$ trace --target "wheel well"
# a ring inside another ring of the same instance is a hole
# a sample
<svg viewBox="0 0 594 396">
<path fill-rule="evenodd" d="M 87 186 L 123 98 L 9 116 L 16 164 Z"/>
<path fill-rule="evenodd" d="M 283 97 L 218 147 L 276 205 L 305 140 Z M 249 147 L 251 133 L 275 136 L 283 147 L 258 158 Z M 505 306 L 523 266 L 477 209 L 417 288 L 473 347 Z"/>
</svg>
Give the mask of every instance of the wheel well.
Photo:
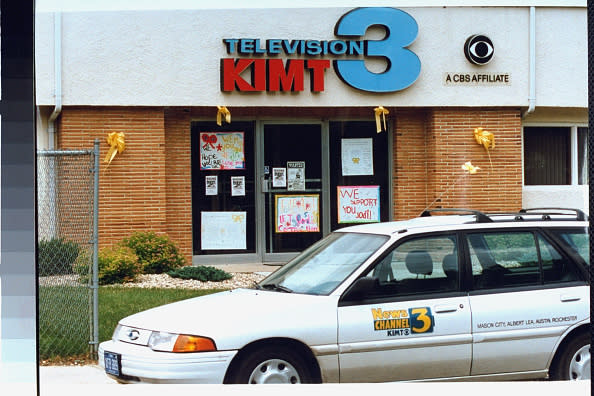
<svg viewBox="0 0 594 396">
<path fill-rule="evenodd" d="M 561 357 L 564 350 L 566 346 L 572 339 L 585 333 L 589 334 L 591 330 L 590 329 L 590 324 L 584 324 L 578 327 L 577 327 L 567 334 L 558 346 L 554 356 L 549 367 L 549 371 L 556 365 L 558 361 Z"/>
<path fill-rule="evenodd" d="M 303 343 L 294 339 L 286 338 L 272 338 L 255 341 L 242 347 L 232 360 L 228 368 L 224 378 L 224 383 L 229 383 L 232 373 L 234 373 L 244 356 L 248 355 L 252 352 L 261 348 L 269 346 L 275 346 L 288 349 L 293 352 L 298 353 L 301 357 L 305 359 L 309 367 L 312 378 L 315 383 L 321 383 L 321 371 L 318 362 L 310 348 Z"/>
</svg>

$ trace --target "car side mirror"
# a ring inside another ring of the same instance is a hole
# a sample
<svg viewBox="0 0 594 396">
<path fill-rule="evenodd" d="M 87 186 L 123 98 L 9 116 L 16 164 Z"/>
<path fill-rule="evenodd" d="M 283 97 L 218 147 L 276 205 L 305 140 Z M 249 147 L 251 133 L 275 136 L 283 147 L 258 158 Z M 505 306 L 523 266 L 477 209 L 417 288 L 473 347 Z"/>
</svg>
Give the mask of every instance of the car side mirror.
<svg viewBox="0 0 594 396">
<path fill-rule="evenodd" d="M 351 301 L 355 301 L 360 300 L 364 298 L 373 291 L 379 289 L 379 279 L 375 277 L 362 277 L 354 281 L 352 285 L 348 288 L 344 295 L 343 300 Z"/>
</svg>

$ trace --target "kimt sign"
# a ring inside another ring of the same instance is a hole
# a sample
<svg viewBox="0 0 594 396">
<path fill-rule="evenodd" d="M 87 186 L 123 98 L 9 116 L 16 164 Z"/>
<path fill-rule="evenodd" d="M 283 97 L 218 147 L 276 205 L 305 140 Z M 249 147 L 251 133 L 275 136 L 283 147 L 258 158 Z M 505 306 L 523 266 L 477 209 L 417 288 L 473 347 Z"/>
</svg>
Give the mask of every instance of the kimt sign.
<svg viewBox="0 0 594 396">
<path fill-rule="evenodd" d="M 346 84 L 357 89 L 370 92 L 394 92 L 402 90 L 413 84 L 420 74 L 421 63 L 417 55 L 407 48 L 417 38 L 418 26 L 415 20 L 407 13 L 394 8 L 358 8 L 342 16 L 335 26 L 335 40 L 324 40 L 237 38 L 224 38 L 223 41 L 227 54 L 236 56 L 221 59 L 220 66 L 221 90 L 225 92 L 282 92 L 286 91 L 297 92 L 305 90 L 306 74 L 309 74 L 310 92 L 322 92 L 325 88 L 325 70 L 332 68 L 339 78 Z M 384 58 L 388 67 L 381 73 L 370 72 L 365 65 L 366 58 Z M 385 28 L 386 34 L 382 40 L 362 40 L 370 26 L 381 26 Z"/>
</svg>

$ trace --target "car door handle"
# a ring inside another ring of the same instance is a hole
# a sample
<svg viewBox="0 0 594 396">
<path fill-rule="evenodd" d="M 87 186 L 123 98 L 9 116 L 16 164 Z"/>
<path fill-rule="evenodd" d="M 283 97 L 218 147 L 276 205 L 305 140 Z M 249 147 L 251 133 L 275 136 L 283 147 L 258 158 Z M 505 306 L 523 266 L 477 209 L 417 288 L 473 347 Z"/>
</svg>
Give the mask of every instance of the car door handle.
<svg viewBox="0 0 594 396">
<path fill-rule="evenodd" d="M 437 305 L 439 306 L 435 306 L 435 312 L 438 313 L 443 313 L 454 312 L 458 310 L 458 306 L 456 305 Z"/>
<path fill-rule="evenodd" d="M 569 302 L 578 301 L 582 298 L 580 296 L 565 294 L 567 295 L 561 295 L 560 299 L 562 303 L 563 302 Z"/>
</svg>

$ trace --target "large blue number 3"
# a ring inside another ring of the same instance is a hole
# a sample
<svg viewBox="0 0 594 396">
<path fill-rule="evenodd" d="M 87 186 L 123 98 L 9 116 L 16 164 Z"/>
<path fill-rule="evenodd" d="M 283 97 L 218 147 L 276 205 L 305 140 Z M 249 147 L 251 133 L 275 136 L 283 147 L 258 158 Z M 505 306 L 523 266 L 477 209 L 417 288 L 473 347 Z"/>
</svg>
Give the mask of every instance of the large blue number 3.
<svg viewBox="0 0 594 396">
<path fill-rule="evenodd" d="M 366 41 L 365 52 L 366 56 L 378 56 L 386 58 L 388 65 L 386 70 L 382 73 L 373 73 L 366 68 L 364 60 L 334 60 L 335 71 L 342 80 L 353 87 L 361 90 L 375 92 L 395 92 L 406 88 L 415 82 L 420 73 L 421 64 L 419 58 L 406 47 L 414 41 L 418 32 L 418 26 L 414 18 L 405 12 L 394 8 L 358 8 L 344 15 L 336 24 L 335 31 L 336 36 L 350 36 L 363 37 L 370 26 L 381 25 L 386 28 L 386 37 L 380 41 Z"/>
</svg>

